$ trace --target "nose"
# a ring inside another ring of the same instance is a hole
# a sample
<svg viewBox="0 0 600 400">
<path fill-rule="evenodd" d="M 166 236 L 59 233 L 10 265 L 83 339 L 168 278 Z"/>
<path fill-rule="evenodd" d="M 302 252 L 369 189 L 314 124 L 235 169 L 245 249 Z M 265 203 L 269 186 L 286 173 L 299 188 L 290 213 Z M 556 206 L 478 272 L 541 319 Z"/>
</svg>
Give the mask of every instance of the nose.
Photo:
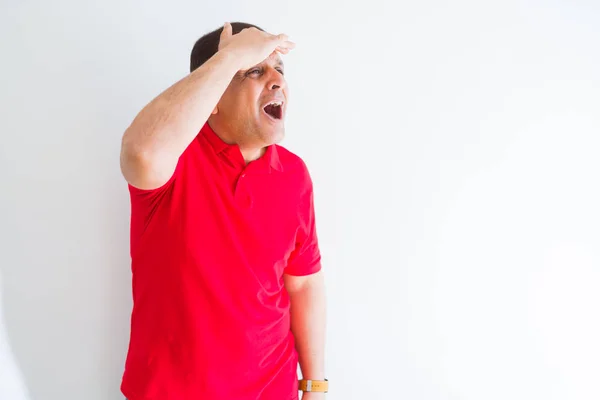
<svg viewBox="0 0 600 400">
<path fill-rule="evenodd" d="M 267 84 L 269 89 L 272 90 L 284 89 L 286 86 L 286 82 L 283 76 L 280 72 L 273 68 L 269 68 L 269 77 L 268 84 Z"/>
</svg>

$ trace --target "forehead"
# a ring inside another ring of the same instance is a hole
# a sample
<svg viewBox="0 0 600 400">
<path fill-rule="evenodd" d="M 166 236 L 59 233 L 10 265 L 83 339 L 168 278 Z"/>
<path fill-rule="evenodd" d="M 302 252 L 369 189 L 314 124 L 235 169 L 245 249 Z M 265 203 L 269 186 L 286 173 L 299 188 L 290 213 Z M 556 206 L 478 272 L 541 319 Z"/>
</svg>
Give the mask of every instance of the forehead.
<svg viewBox="0 0 600 400">
<path fill-rule="evenodd" d="M 283 65 L 283 61 L 280 56 L 276 53 L 272 53 L 269 57 L 268 59 L 272 60 L 275 64 L 279 65 Z"/>
<path fill-rule="evenodd" d="M 275 66 L 279 66 L 283 67 L 284 66 L 283 62 L 281 58 L 278 54 L 274 53 L 267 58 L 260 64 L 266 64 L 275 67 Z"/>
</svg>

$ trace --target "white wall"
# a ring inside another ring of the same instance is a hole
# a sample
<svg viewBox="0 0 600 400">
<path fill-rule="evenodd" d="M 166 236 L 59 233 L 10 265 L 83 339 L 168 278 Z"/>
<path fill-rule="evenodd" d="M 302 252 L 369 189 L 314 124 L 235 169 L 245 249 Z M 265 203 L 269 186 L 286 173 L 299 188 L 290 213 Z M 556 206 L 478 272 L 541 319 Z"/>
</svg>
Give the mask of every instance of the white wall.
<svg viewBox="0 0 600 400">
<path fill-rule="evenodd" d="M 285 145 L 305 158 L 315 179 L 319 228 L 328 283 L 329 313 L 327 364 L 332 400 L 368 399 L 479 400 L 512 399 L 583 400 L 600 398 L 600 312 L 600 192 L 598 182 L 600 167 L 600 6 L 594 1 L 426 1 L 384 6 L 383 0 L 351 5 L 346 1 L 242 1 L 200 2 L 66 1 L 54 2 L 5 0 L 0 7 L 1 67 L 0 80 L 0 266 L 4 332 L 10 347 L 0 347 L 0 370 L 22 375 L 31 400 L 120 399 L 119 385 L 127 343 L 131 302 L 128 250 L 129 199 L 118 166 L 120 136 L 138 110 L 151 98 L 187 72 L 189 52 L 196 38 L 228 19 L 254 22 L 273 32 L 285 31 L 299 44 L 285 59 L 293 97 Z M 0 400 L 18 399 L 19 386 L 2 371 Z"/>
</svg>

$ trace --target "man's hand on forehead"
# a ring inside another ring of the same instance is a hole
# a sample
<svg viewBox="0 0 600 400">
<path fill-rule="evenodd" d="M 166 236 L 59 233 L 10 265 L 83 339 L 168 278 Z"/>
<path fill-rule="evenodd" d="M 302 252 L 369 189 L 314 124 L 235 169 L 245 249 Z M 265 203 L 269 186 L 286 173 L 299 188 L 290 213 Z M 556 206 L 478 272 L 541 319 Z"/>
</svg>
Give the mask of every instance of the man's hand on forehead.
<svg viewBox="0 0 600 400">
<path fill-rule="evenodd" d="M 295 43 L 291 42 L 286 34 L 273 35 L 255 28 L 248 28 L 244 29 L 237 34 L 233 35 L 231 24 L 226 23 L 222 31 L 218 49 L 221 51 L 231 52 L 241 64 L 241 69 L 248 69 L 266 60 L 270 62 L 275 62 L 279 65 L 283 65 L 279 54 L 286 54 L 295 47 Z"/>
</svg>

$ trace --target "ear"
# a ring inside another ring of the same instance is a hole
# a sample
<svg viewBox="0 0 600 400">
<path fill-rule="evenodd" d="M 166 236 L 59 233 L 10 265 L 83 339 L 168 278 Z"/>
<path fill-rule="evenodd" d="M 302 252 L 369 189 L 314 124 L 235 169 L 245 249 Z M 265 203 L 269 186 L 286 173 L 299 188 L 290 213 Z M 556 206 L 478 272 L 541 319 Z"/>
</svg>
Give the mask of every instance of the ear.
<svg viewBox="0 0 600 400">
<path fill-rule="evenodd" d="M 211 113 L 211 115 L 216 115 L 218 112 L 218 105 L 216 105 Z"/>
</svg>

